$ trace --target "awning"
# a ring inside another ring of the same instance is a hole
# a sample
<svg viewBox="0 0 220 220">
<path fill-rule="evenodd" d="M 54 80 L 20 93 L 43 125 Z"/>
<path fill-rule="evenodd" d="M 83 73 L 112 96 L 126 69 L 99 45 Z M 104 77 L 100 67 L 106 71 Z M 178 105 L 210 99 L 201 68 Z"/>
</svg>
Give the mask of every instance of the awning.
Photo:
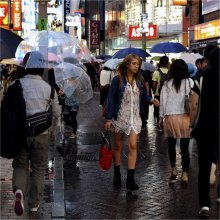
<svg viewBox="0 0 220 220">
<path fill-rule="evenodd" d="M 113 50 L 117 50 L 130 47 L 138 48 L 142 48 L 142 39 L 138 40 L 129 40 L 118 46 L 114 48 L 112 48 Z M 175 41 L 177 40 L 173 37 L 168 37 L 170 38 L 165 38 L 149 39 L 151 40 L 147 39 L 146 40 L 146 46 L 148 49 L 152 47 L 154 45 L 158 43 L 165 42 Z"/>
</svg>

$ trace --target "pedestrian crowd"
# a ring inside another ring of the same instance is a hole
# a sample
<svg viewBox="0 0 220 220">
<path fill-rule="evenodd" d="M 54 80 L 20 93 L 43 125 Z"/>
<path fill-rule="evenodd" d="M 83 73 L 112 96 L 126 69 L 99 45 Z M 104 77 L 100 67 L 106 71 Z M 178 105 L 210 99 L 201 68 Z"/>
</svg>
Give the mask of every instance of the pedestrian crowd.
<svg viewBox="0 0 220 220">
<path fill-rule="evenodd" d="M 181 182 L 185 187 L 190 180 L 188 173 L 190 162 L 190 152 L 189 148 L 191 139 L 196 140 L 198 151 L 198 165 L 199 169 L 198 180 L 199 204 L 201 208 L 197 214 L 201 217 L 208 217 L 210 205 L 210 185 L 216 182 L 217 171 L 219 163 L 219 54 L 219 47 L 210 44 L 204 51 L 204 58 L 197 59 L 194 66 L 181 59 L 172 59 L 172 64 L 166 55 L 161 57 L 157 66 L 150 64 L 153 68 L 144 69 L 142 60 L 139 56 L 131 54 L 122 59 L 113 69 L 96 61 L 81 63 L 74 63 L 85 70 L 90 78 L 92 89 L 100 89 L 100 106 L 103 110 L 101 115 L 107 119 L 103 127 L 113 133 L 113 167 L 114 171 L 113 184 L 119 190 L 122 186 L 121 173 L 120 168 L 122 152 L 125 136 L 128 140 L 127 146 L 128 154 L 126 187 L 128 193 L 140 189 L 135 180 L 135 171 L 137 159 L 137 147 L 138 135 L 146 129 L 150 105 L 154 105 L 154 117 L 158 132 L 163 132 L 168 141 L 168 156 L 170 164 L 170 183 L 174 183 L 177 177 L 176 152 L 177 140 L 180 144 L 180 149 L 182 170 L 181 175 Z M 39 67 L 40 57 L 39 52 L 30 52 L 25 55 L 22 65 L 15 65 L 11 68 L 7 65 L 1 65 L 1 89 L 3 93 L 2 99 L 11 85 L 15 83 L 16 79 L 20 79 L 26 106 L 26 117 L 47 110 L 51 99 L 51 87 L 56 91 L 52 103 L 54 124 L 58 123 L 58 119 L 62 115 L 66 126 L 71 126 L 71 134 L 68 138 L 77 139 L 77 114 L 80 109 L 80 104 L 74 95 L 68 95 L 64 85 L 56 83 L 53 67 L 47 71 L 48 77 L 46 81 L 42 78 L 46 68 Z M 13 170 L 12 186 L 15 197 L 14 211 L 18 215 L 22 215 L 24 211 L 24 198 L 28 201 L 30 212 L 37 212 L 39 208 L 39 203 L 43 188 L 44 173 L 47 167 L 48 153 L 48 139 L 49 131 L 47 128 L 44 132 L 27 138 L 27 143 L 14 159 L 12 164 Z M 29 191 L 26 193 L 28 177 L 31 173 L 31 181 Z M 218 202 L 220 202 L 219 189 L 219 181 L 218 179 L 217 194 Z M 74 64 L 71 59 L 65 61 Z"/>
</svg>

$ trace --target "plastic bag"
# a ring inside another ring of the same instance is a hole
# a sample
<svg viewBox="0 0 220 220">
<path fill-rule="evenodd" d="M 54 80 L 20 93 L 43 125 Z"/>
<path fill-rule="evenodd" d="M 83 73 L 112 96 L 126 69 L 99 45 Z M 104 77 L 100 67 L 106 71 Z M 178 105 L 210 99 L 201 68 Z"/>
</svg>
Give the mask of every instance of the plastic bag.
<svg viewBox="0 0 220 220">
<path fill-rule="evenodd" d="M 111 168 L 112 162 L 113 153 L 112 152 L 110 140 L 109 135 L 107 130 L 105 133 L 101 132 L 101 138 L 103 142 L 103 146 L 102 144 L 99 151 L 99 165 L 102 170 L 109 170 Z"/>
</svg>

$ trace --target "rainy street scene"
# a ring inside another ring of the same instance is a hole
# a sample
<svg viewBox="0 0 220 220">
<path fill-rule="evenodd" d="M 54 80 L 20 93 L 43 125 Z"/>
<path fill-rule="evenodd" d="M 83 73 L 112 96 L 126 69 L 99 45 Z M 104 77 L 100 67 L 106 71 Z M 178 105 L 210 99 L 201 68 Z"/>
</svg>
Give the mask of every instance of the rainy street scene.
<svg viewBox="0 0 220 220">
<path fill-rule="evenodd" d="M 0 96 L 1 100 L 0 191 L 0 219 L 43 219 L 41 220 L 106 219 L 219 219 L 220 194 L 219 189 L 219 87 L 220 40 L 219 20 L 220 6 L 218 0 L 61 0 L 0 0 Z"/>
</svg>

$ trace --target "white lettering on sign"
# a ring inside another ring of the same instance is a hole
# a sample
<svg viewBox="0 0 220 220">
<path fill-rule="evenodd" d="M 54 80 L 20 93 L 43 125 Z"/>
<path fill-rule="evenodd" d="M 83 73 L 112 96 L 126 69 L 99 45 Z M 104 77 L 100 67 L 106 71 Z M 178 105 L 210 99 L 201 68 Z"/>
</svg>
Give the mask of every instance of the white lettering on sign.
<svg viewBox="0 0 220 220">
<path fill-rule="evenodd" d="M 137 26 L 130 26 L 129 29 L 129 39 L 137 39 L 142 37 L 141 27 Z M 149 38 L 157 38 L 157 29 L 156 25 L 149 25 L 147 29 L 146 27 L 146 37 Z"/>
</svg>

